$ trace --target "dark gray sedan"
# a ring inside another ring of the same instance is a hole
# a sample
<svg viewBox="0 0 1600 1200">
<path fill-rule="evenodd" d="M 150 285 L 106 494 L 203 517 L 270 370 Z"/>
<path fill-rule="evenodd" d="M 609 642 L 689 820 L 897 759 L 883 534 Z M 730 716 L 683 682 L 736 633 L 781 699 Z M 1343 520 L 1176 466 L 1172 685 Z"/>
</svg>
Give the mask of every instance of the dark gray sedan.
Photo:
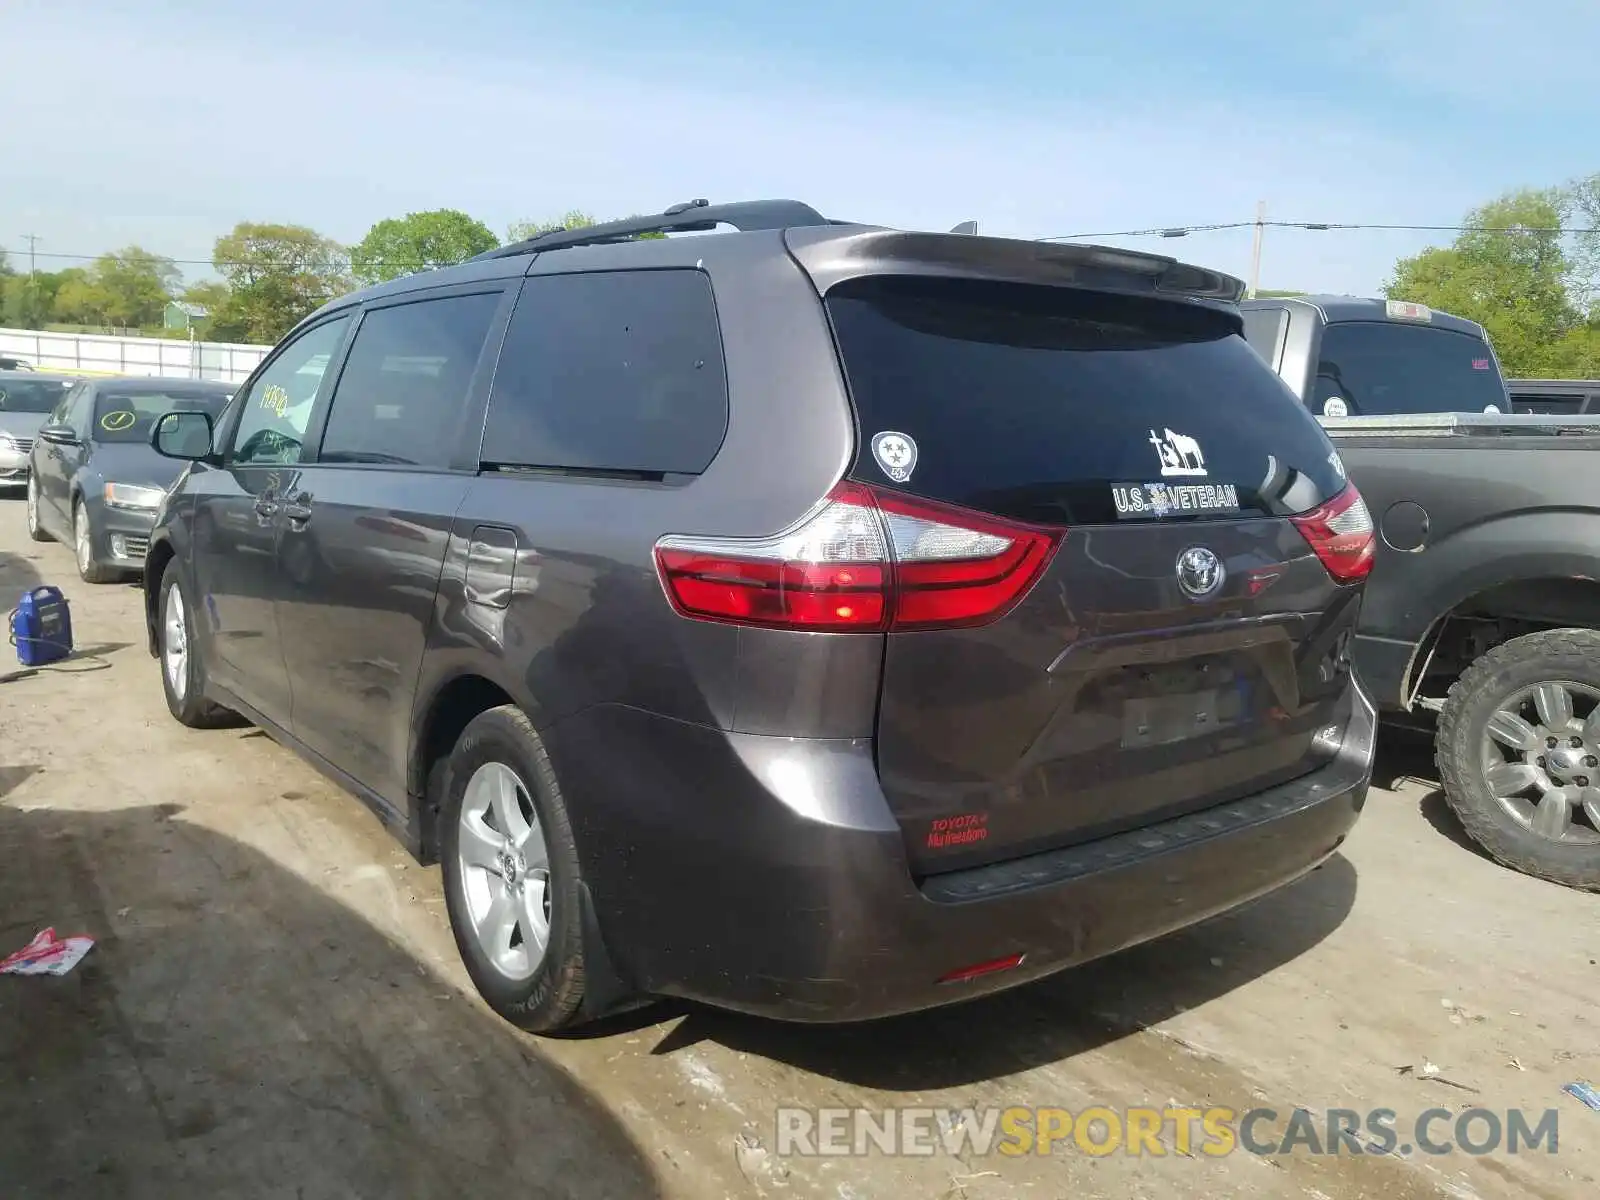
<svg viewBox="0 0 1600 1200">
<path fill-rule="evenodd" d="M 106 582 L 124 573 L 141 571 L 157 511 L 183 465 L 156 453 L 149 445 L 150 432 L 159 416 L 172 411 L 202 411 L 216 421 L 236 388 L 233 384 L 185 379 L 121 378 L 86 381 L 68 391 L 40 426 L 30 455 L 28 481 L 28 528 L 34 540 L 58 539 L 74 545 L 79 573 L 86 582 Z"/>
</svg>

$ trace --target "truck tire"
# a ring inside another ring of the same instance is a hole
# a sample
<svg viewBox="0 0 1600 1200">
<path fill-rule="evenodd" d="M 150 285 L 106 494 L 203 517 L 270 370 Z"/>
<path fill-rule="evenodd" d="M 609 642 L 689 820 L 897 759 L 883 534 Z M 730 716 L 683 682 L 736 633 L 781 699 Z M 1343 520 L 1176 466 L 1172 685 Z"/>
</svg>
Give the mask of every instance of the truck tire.
<svg viewBox="0 0 1600 1200">
<path fill-rule="evenodd" d="M 1500 863 L 1526 874 L 1582 890 L 1600 891 L 1600 630 L 1558 629 L 1523 636 L 1499 645 L 1476 660 L 1452 686 L 1439 716 L 1435 758 L 1447 800 L 1471 838 Z"/>
</svg>

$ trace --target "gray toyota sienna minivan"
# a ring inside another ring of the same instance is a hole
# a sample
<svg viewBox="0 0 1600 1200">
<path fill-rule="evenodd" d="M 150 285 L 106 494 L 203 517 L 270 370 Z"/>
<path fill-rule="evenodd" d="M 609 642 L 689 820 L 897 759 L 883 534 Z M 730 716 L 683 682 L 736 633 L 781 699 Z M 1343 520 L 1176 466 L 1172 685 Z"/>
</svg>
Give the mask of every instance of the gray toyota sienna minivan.
<svg viewBox="0 0 1600 1200">
<path fill-rule="evenodd" d="M 1348 648 L 1373 550 L 1373 523 L 1326 436 L 1242 338 L 1237 279 L 1144 253 L 839 223 L 788 200 L 711 206 L 699 200 L 654 217 L 549 234 L 341 298 L 301 322 L 245 383 L 216 430 L 201 412 L 163 417 L 153 443 L 190 463 L 160 510 L 144 577 L 150 641 L 173 716 L 193 727 L 246 717 L 364 799 L 423 861 L 441 861 L 452 930 L 474 983 L 498 1013 L 549 1032 L 658 994 L 782 1018 L 838 1022 L 910 1011 L 1012 986 L 1204 919 L 1293 880 L 1328 858 L 1358 819 L 1370 778 L 1375 716 L 1350 671 Z"/>
</svg>

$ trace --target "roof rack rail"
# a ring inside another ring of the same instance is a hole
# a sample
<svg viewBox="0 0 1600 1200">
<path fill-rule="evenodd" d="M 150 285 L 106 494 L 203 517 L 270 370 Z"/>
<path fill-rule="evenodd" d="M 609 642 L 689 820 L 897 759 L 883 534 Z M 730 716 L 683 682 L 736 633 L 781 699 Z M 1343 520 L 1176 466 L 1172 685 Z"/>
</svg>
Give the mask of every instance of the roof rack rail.
<svg viewBox="0 0 1600 1200">
<path fill-rule="evenodd" d="M 640 234 L 709 231 L 722 224 L 730 225 L 742 232 L 834 224 L 807 204 L 790 200 L 751 201 L 712 205 L 703 198 L 673 205 L 657 216 L 641 216 L 573 229 L 559 228 L 479 254 L 467 262 L 513 256 L 529 252 L 633 240 Z"/>
</svg>

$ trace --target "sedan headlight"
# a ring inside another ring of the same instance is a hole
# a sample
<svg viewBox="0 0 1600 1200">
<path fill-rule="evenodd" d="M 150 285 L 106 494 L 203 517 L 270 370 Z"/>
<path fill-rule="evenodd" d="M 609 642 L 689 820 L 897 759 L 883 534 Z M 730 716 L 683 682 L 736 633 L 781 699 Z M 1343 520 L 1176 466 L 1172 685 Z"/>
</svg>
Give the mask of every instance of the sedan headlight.
<svg viewBox="0 0 1600 1200">
<path fill-rule="evenodd" d="M 16 441 L 12 435 L 4 432 L 0 432 L 0 453 L 16 453 L 19 448 Z"/>
<path fill-rule="evenodd" d="M 104 488 L 104 501 L 109 506 L 118 508 L 154 511 L 159 507 L 165 495 L 164 489 L 151 487 L 112 483 L 107 483 Z"/>
</svg>

